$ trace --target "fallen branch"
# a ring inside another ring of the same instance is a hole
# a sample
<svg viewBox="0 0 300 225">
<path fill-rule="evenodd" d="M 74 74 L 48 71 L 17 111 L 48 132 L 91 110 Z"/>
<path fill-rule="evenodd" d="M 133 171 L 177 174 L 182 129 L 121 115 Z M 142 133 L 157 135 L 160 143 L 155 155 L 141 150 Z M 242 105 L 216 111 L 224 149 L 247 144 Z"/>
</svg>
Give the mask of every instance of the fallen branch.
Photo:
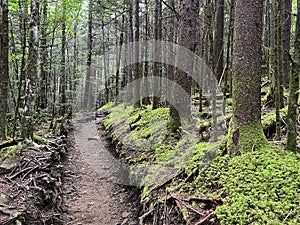
<svg viewBox="0 0 300 225">
<path fill-rule="evenodd" d="M 214 212 L 213 212 L 209 214 L 202 219 L 194 225 L 201 225 L 205 223 L 207 221 L 211 219 L 211 218 L 214 214 Z"/>
<path fill-rule="evenodd" d="M 0 207 L 0 212 L 6 215 L 10 215 L 9 216 L 13 214 L 14 213 L 10 210 L 6 208 L 2 207 Z"/>
<path fill-rule="evenodd" d="M 221 199 L 216 200 L 204 198 L 191 197 L 187 199 L 185 199 L 183 200 L 187 202 L 191 202 L 195 201 L 198 202 L 207 203 L 218 204 L 220 202 L 221 204 Z"/>
<path fill-rule="evenodd" d="M 12 139 L 14 140 L 5 141 L 1 143 L 0 144 L 0 149 L 1 149 L 12 146 L 16 145 L 23 141 L 23 139 Z"/>
<path fill-rule="evenodd" d="M 151 211 L 147 212 L 140 217 L 139 218 L 139 225 L 143 225 L 144 224 L 144 220 L 154 212 L 154 210 L 149 210 Z"/>
<path fill-rule="evenodd" d="M 205 213 L 204 215 L 201 211 L 200 213 L 197 209 L 195 209 L 187 204 L 182 200 L 181 200 L 178 198 L 174 196 L 171 196 L 171 198 L 175 199 L 177 201 L 182 205 L 191 211 L 201 216 L 205 216 Z"/>
</svg>

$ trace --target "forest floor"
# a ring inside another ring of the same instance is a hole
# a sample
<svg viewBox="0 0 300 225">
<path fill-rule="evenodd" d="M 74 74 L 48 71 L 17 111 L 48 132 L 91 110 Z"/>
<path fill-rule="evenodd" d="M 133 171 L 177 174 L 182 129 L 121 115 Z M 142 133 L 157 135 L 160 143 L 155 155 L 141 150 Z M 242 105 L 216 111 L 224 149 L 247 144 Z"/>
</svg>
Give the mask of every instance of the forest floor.
<svg viewBox="0 0 300 225">
<path fill-rule="evenodd" d="M 65 163 L 65 174 L 63 190 L 65 194 L 64 198 L 67 209 L 64 220 L 65 224 L 80 225 L 85 225 L 89 224 L 94 225 L 114 225 L 118 224 L 129 225 L 137 224 L 138 202 L 138 195 L 135 189 L 116 184 L 110 179 L 111 171 L 117 168 L 114 163 L 113 157 L 109 151 L 109 145 L 101 131 L 97 129 L 96 122 L 86 115 L 82 115 L 74 120 L 74 131 L 70 134 L 68 139 L 69 149 L 67 155 L 67 159 Z"/>
</svg>

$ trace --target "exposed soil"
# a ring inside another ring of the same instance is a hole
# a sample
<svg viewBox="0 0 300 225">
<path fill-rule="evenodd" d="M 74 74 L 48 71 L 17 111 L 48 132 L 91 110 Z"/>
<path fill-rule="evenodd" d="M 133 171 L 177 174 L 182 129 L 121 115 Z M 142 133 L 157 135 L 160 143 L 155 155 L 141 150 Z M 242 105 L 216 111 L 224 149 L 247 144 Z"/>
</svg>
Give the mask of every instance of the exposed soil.
<svg viewBox="0 0 300 225">
<path fill-rule="evenodd" d="M 87 115 L 83 115 L 74 121 L 74 131 L 70 134 L 68 139 L 69 143 L 69 150 L 67 154 L 67 159 L 65 163 L 64 193 L 65 205 L 67 209 L 65 216 L 65 224 L 80 225 L 85 225 L 89 224 L 94 225 L 126 224 L 131 225 L 138 224 L 138 194 L 135 188 L 126 187 L 113 182 L 111 178 L 111 171 L 117 168 L 115 164 L 116 160 L 109 151 L 108 144 L 101 131 L 98 131 L 94 120 L 90 120 Z"/>
</svg>

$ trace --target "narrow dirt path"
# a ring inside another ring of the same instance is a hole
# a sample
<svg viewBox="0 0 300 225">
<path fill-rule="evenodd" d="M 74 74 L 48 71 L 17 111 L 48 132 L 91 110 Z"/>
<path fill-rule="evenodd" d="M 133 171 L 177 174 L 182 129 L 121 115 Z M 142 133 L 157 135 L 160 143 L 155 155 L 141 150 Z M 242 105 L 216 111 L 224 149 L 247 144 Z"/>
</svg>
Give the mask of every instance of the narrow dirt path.
<svg viewBox="0 0 300 225">
<path fill-rule="evenodd" d="M 98 131 L 94 121 L 89 121 L 83 117 L 75 120 L 74 129 L 74 134 L 69 137 L 70 147 L 65 165 L 66 169 L 66 173 L 64 181 L 65 204 L 67 208 L 67 212 L 65 216 L 65 224 L 80 225 L 115 225 L 119 224 L 126 225 L 131 225 L 138 224 L 137 219 L 137 202 L 135 190 L 124 187 L 114 183 L 110 179 L 112 169 L 116 168 L 115 161 L 112 155 L 109 153 L 106 140 Z"/>
</svg>

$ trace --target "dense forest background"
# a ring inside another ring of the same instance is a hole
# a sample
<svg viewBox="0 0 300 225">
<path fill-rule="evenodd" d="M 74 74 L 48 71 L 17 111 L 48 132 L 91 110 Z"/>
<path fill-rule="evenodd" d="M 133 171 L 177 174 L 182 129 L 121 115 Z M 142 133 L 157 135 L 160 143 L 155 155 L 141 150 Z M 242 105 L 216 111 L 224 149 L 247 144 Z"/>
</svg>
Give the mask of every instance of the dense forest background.
<svg viewBox="0 0 300 225">
<path fill-rule="evenodd" d="M 141 224 L 148 220 L 156 224 L 179 224 L 183 221 L 189 224 L 299 224 L 300 187 L 299 136 L 300 12 L 300 0 L 121 0 L 101 1 L 103 0 L 1 0 L 0 17 L 0 150 L 3 155 L 7 145 L 16 145 L 25 139 L 29 145 L 38 141 L 41 145 L 48 142 L 35 134 L 48 138 L 67 133 L 62 127 L 82 112 L 95 112 L 114 146 L 114 154 L 129 166 L 138 165 L 127 177 L 126 185 L 137 185 L 140 189 L 140 203 L 142 207 L 138 214 Z M 11 177 L 16 178 L 25 171 L 25 177 L 37 167 L 21 171 Z M 174 173 L 165 181 L 159 180 L 169 173 Z M 57 207 L 57 216 L 61 216 L 59 207 Z"/>
<path fill-rule="evenodd" d="M 212 70 L 223 91 L 225 98 L 232 98 L 234 85 L 243 85 L 233 83 L 234 69 L 234 42 L 240 22 L 236 11 L 239 6 L 237 1 L 108 1 L 48 1 L 2 1 L 1 16 L 1 134 L 2 140 L 21 134 L 24 137 L 32 137 L 34 124 L 47 117 L 54 119 L 59 116 L 71 116 L 73 111 L 93 109 L 116 99 L 121 89 L 134 80 L 143 79 L 153 75 L 177 81 L 188 93 L 200 96 L 199 111 L 202 112 L 202 87 L 188 79 L 184 79 L 184 74 L 174 70 L 174 65 L 164 65 L 160 63 L 146 62 L 129 65 L 133 57 L 137 57 L 141 61 L 149 50 L 147 45 L 131 49 L 124 49 L 124 44 L 144 40 L 163 40 L 176 43 L 196 53 Z M 262 55 L 256 55 L 262 58 L 262 80 L 261 87 L 265 88 L 267 100 L 262 108 L 276 107 L 276 141 L 282 140 L 282 122 L 291 126 L 293 140 L 291 146 L 295 152 L 295 128 L 292 124 L 297 120 L 295 104 L 290 101 L 290 115 L 287 121 L 281 121 L 280 109 L 288 105 L 288 99 L 298 98 L 298 76 L 297 1 L 263 1 L 262 9 L 263 33 L 261 47 Z M 164 82 L 141 83 L 134 87 L 134 99 L 136 106 L 141 106 L 139 99 L 141 90 L 150 89 L 155 93 L 153 100 L 153 109 L 159 107 L 174 91 Z M 159 55 L 167 51 L 159 45 L 154 51 Z M 186 99 L 180 103 L 189 108 L 190 100 Z M 146 105 L 151 104 L 149 97 L 143 99 L 142 103 Z M 175 55 L 169 54 L 162 57 L 168 57 L 175 62 Z M 246 54 L 252 54 L 250 50 L 244 47 Z M 176 115 L 171 108 L 171 113 L 175 119 Z M 260 45 L 259 41 L 251 44 Z M 243 45 L 249 45 L 246 40 Z M 252 12 L 248 12 L 250 17 Z M 128 55 L 128 51 L 133 53 Z"/>
</svg>

